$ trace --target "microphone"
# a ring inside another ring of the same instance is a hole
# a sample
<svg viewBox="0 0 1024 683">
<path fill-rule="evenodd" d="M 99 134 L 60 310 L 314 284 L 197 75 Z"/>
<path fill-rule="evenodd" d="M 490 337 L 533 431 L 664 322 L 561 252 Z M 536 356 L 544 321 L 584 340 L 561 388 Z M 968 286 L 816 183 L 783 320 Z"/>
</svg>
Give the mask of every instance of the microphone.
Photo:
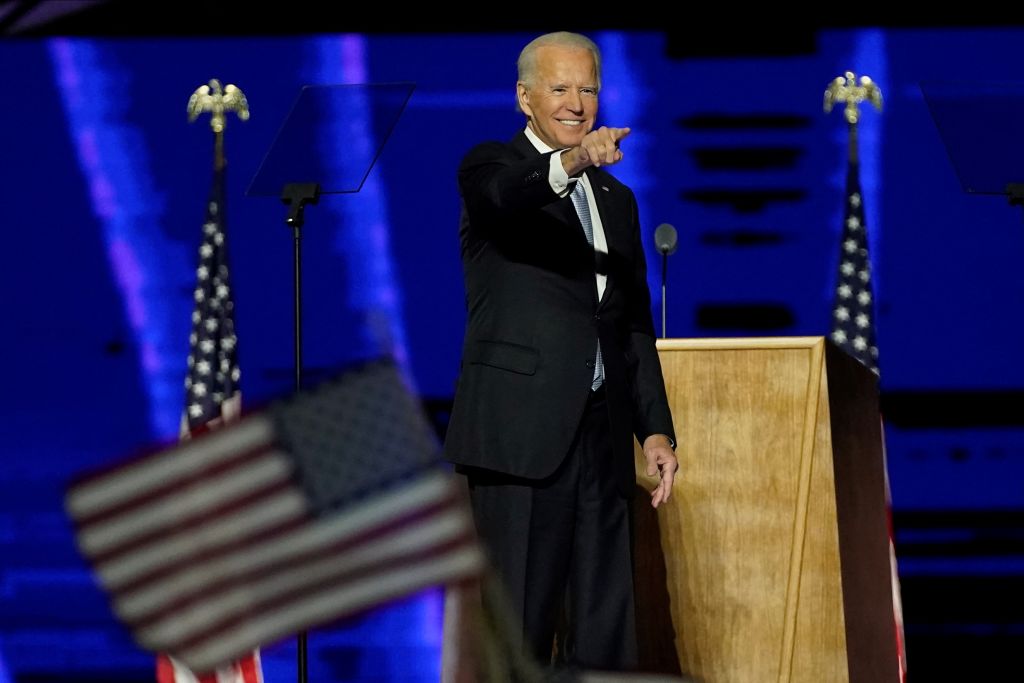
<svg viewBox="0 0 1024 683">
<path fill-rule="evenodd" d="M 670 255 L 674 253 L 678 246 L 678 237 L 676 229 L 671 224 L 663 223 L 656 228 L 654 238 L 658 251 L 664 255 Z"/>
<path fill-rule="evenodd" d="M 662 338 L 666 338 L 666 308 L 667 256 L 674 253 L 678 247 L 678 235 L 675 227 L 667 223 L 662 223 L 656 228 L 654 238 L 657 250 L 662 254 L 662 297 L 661 302 L 662 306 Z"/>
</svg>

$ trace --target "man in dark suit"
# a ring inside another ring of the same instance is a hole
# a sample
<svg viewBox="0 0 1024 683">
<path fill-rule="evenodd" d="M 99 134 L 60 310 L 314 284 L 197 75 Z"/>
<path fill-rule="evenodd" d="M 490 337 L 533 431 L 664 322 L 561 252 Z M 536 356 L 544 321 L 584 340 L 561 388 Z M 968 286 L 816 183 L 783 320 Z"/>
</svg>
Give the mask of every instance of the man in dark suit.
<svg viewBox="0 0 1024 683">
<path fill-rule="evenodd" d="M 655 507 L 669 498 L 677 467 L 673 428 L 657 353 L 636 202 L 632 192 L 604 169 L 624 158 L 620 146 L 630 128 L 595 127 L 600 85 L 600 56 L 596 45 L 579 34 L 555 33 L 538 37 L 524 48 L 519 58 L 518 107 L 527 117 L 526 128 L 507 143 L 483 143 L 467 153 L 457 175 L 463 204 L 460 232 L 468 317 L 461 372 L 445 445 L 447 457 L 467 476 L 476 524 L 523 628 L 524 647 L 543 662 L 550 662 L 557 624 L 567 623 L 566 638 L 556 644 L 560 662 L 592 669 L 629 669 L 636 666 L 629 504 L 634 488 L 633 437 L 643 445 L 650 476 L 660 472 L 660 483 L 650 495 Z"/>
</svg>

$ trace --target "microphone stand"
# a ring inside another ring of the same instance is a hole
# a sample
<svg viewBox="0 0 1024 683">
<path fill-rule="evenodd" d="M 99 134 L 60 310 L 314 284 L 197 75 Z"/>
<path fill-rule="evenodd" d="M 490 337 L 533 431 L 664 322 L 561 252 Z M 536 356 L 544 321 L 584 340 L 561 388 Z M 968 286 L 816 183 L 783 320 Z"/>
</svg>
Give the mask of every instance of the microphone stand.
<svg viewBox="0 0 1024 683">
<path fill-rule="evenodd" d="M 662 255 L 662 272 L 661 295 L 662 321 L 662 339 L 666 339 L 666 320 L 667 268 L 667 262 L 668 250 L 659 249 Z"/>
</svg>

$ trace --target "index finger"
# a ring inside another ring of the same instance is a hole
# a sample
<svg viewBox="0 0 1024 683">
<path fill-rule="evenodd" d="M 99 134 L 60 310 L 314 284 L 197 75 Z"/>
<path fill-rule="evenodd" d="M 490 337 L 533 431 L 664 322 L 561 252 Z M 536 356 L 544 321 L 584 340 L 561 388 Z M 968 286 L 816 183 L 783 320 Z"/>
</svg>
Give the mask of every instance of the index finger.
<svg viewBox="0 0 1024 683">
<path fill-rule="evenodd" d="M 609 128 L 609 132 L 610 132 L 614 141 L 617 142 L 621 140 L 627 136 L 632 130 L 628 127 L 621 128 Z"/>
<path fill-rule="evenodd" d="M 662 474 L 661 478 L 664 489 L 663 502 L 668 500 L 671 494 L 676 470 L 675 468 L 666 467 L 662 469 Z"/>
</svg>

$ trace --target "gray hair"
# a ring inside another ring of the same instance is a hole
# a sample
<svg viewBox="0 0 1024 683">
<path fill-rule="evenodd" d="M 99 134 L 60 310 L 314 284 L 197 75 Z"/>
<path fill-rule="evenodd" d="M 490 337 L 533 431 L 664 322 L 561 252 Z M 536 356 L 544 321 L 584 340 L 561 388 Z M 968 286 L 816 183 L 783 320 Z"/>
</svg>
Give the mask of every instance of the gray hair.
<svg viewBox="0 0 1024 683">
<path fill-rule="evenodd" d="M 522 49 L 517 62 L 518 80 L 532 87 L 537 67 L 537 50 L 542 47 L 549 46 L 586 50 L 592 54 L 594 62 L 598 89 L 600 89 L 601 81 L 601 57 L 599 48 L 591 39 L 581 34 L 563 31 L 544 34 L 534 39 Z M 517 111 L 521 111 L 517 97 L 516 106 Z"/>
</svg>

